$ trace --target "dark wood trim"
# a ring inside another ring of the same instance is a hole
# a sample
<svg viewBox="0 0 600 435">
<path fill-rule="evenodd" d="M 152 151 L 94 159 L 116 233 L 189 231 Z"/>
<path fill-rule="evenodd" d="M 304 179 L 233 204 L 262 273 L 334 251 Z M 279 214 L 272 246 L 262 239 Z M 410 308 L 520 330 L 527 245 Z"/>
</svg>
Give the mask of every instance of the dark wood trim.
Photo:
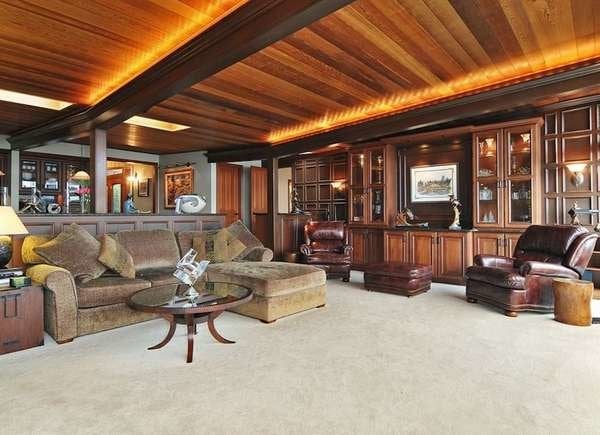
<svg viewBox="0 0 600 435">
<path fill-rule="evenodd" d="M 258 147 L 249 144 L 241 145 L 236 149 L 219 152 L 207 152 L 208 162 L 247 160 L 249 155 L 262 158 L 275 157 L 283 157 L 317 149 L 333 143 L 366 141 L 391 135 L 411 132 L 426 128 L 499 112 L 515 110 L 534 105 L 536 100 L 549 96 L 578 90 L 597 85 L 600 81 L 600 63 L 597 63 L 503 87 L 475 94 L 470 94 L 435 104 L 355 124 L 294 140 L 269 148 L 264 145 Z"/>
<path fill-rule="evenodd" d="M 142 113 L 158 103 L 180 92 L 237 62 L 352 2 L 352 0 L 255 0 L 248 2 L 144 72 L 124 86 L 90 108 L 70 111 L 46 123 L 19 131 L 8 139 L 14 149 L 26 149 L 54 140 L 70 140 L 87 136 L 92 128 L 110 129 L 134 115 Z"/>
<path fill-rule="evenodd" d="M 267 227 L 269 231 L 269 237 L 270 247 L 274 252 L 274 258 L 279 259 L 282 253 L 279 250 L 281 246 L 281 234 L 280 227 L 281 223 L 279 219 L 277 219 L 278 211 L 278 158 L 272 158 L 267 161 L 268 177 L 267 192 L 268 214 Z"/>
</svg>

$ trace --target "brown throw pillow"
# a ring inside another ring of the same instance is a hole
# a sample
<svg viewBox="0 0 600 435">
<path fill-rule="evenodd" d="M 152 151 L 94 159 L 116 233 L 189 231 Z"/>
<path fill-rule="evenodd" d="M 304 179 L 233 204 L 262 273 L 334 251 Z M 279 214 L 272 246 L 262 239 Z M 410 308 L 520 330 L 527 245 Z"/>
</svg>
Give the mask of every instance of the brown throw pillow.
<svg viewBox="0 0 600 435">
<path fill-rule="evenodd" d="M 40 246 L 34 248 L 34 252 L 43 258 L 49 263 L 68 270 L 74 277 L 82 282 L 86 282 L 98 278 L 108 269 L 97 260 L 100 253 L 100 242 L 84 229 L 76 224 L 72 224 L 52 240 Z"/>
<path fill-rule="evenodd" d="M 112 237 L 109 235 L 105 234 L 100 238 L 101 245 L 100 254 L 97 260 L 107 267 L 125 278 L 134 279 L 136 275 L 136 273 L 133 259 L 130 253 L 118 242 Z"/>
<path fill-rule="evenodd" d="M 209 260 L 210 262 L 217 263 L 231 261 L 241 253 L 245 249 L 244 245 L 224 229 L 218 230 L 205 231 L 193 239 L 193 247 L 198 253 L 197 260 Z"/>
<path fill-rule="evenodd" d="M 245 225 L 241 220 L 238 220 L 223 230 L 228 232 L 231 238 L 236 240 L 238 246 L 243 246 L 240 252 L 238 252 L 232 260 L 239 260 L 244 258 L 252 250 L 257 247 L 263 247 L 262 243 Z"/>
</svg>

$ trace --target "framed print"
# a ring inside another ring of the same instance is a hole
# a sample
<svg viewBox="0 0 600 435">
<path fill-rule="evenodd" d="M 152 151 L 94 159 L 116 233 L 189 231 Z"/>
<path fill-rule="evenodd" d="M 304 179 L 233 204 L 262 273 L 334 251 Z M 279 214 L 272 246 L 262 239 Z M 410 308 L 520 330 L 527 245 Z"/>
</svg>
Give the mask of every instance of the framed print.
<svg viewBox="0 0 600 435">
<path fill-rule="evenodd" d="M 444 202 L 448 201 L 450 195 L 458 196 L 457 186 L 458 170 L 458 165 L 455 163 L 451 164 L 411 167 L 410 171 L 411 181 L 411 202 Z"/>
<path fill-rule="evenodd" d="M 175 169 L 164 173 L 164 208 L 175 208 L 175 199 L 181 195 L 192 194 L 194 190 L 194 169 L 190 167 L 189 168 Z"/>
<path fill-rule="evenodd" d="M 149 197 L 150 185 L 152 181 L 151 177 L 146 179 L 147 180 L 140 180 L 138 183 L 138 196 L 141 197 Z"/>
</svg>

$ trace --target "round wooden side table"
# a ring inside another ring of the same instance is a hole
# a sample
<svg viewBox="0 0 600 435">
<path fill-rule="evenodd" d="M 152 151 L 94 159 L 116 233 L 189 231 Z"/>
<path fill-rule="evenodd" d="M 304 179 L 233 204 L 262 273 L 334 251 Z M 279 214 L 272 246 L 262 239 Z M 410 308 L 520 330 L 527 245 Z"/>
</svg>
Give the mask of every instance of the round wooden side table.
<svg viewBox="0 0 600 435">
<path fill-rule="evenodd" d="M 574 279 L 558 278 L 553 279 L 554 307 L 555 320 L 567 324 L 577 326 L 590 326 L 592 322 L 591 302 L 594 286 L 592 282 Z"/>
</svg>

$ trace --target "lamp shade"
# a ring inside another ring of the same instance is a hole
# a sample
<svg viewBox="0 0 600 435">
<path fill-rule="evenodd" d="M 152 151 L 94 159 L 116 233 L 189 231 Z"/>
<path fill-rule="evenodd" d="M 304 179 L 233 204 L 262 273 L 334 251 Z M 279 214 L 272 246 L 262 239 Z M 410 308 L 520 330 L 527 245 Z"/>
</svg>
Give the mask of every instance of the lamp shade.
<svg viewBox="0 0 600 435">
<path fill-rule="evenodd" d="M 13 235 L 28 234 L 28 231 L 23 224 L 20 219 L 17 215 L 12 207 L 8 206 L 0 206 L 0 235 Z"/>
<path fill-rule="evenodd" d="M 77 172 L 71 177 L 71 179 L 76 180 L 90 180 L 91 177 L 90 176 L 86 171 L 81 170 Z"/>
</svg>

